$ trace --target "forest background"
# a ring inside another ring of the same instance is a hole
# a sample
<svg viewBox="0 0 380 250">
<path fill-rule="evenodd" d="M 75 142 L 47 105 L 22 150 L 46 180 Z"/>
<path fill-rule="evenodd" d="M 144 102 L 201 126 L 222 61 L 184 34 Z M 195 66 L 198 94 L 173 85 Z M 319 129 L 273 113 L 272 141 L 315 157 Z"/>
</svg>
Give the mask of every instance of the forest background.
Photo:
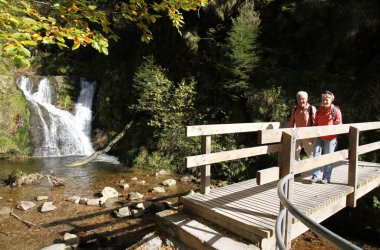
<svg viewBox="0 0 380 250">
<path fill-rule="evenodd" d="M 291 109 L 296 103 L 295 97 L 298 90 L 308 91 L 311 105 L 319 106 L 322 91 L 329 90 L 336 94 L 335 103 L 342 110 L 344 123 L 375 121 L 380 119 L 380 17 L 380 4 L 377 0 L 319 1 L 310 0 L 298 1 L 231 1 L 217 0 L 206 5 L 206 1 L 160 1 L 162 9 L 149 5 L 149 1 L 129 1 L 125 6 L 123 1 L 100 1 L 90 1 L 92 5 L 79 6 L 77 11 L 91 23 L 90 27 L 95 30 L 90 37 L 82 32 L 82 40 L 73 38 L 72 30 L 68 30 L 65 36 L 60 38 L 47 34 L 50 26 L 42 26 L 45 36 L 30 38 L 36 43 L 25 44 L 26 51 L 15 43 L 9 48 L 9 37 L 3 34 L 16 26 L 11 26 L 1 32 L 2 65 L 0 74 L 12 78 L 24 74 L 78 76 L 97 81 L 97 87 L 93 109 L 93 137 L 96 147 L 101 148 L 132 120 L 134 124 L 110 152 L 129 166 L 150 169 L 168 168 L 184 174 L 183 160 L 185 156 L 195 155 L 200 152 L 199 138 L 185 138 L 184 127 L 190 125 L 279 121 L 284 122 L 288 121 Z M 0 121 L 0 137 L 2 157 L 18 156 L 33 153 L 27 134 L 28 129 L 27 112 L 16 108 Z M 213 177 L 234 181 L 242 180 L 253 176 L 257 170 L 276 164 L 275 154 L 263 157 L 223 163 L 213 166 Z M 254 134 L 217 136 L 213 142 L 213 151 L 228 150 L 252 146 L 256 141 Z M 1 86 L 1 107 L 6 110 L 6 103 L 22 101 L 13 95 L 10 87 Z M 73 91 L 62 93 L 57 105 L 63 108 L 70 109 L 77 93 Z M 379 140 L 379 132 L 361 134 L 361 143 Z M 42 1 L 29 1 L 43 13 L 48 11 Z M 371 153 L 362 158 L 371 161 L 378 161 L 378 153 Z M 339 147 L 347 147 L 347 137 L 339 136 Z M 110 19 L 96 15 L 95 10 L 103 10 Z M 22 68 L 30 64 L 29 70 L 16 70 L 15 65 Z M 1 7 L 6 6 L 10 2 L 0 0 Z M 16 42 L 20 37 L 12 36 Z"/>
</svg>

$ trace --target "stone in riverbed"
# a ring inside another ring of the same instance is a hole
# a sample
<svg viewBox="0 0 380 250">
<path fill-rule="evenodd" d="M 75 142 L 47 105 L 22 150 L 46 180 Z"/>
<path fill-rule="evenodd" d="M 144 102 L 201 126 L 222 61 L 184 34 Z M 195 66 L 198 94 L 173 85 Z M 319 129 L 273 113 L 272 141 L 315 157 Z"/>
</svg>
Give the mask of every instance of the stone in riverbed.
<svg viewBox="0 0 380 250">
<path fill-rule="evenodd" d="M 117 217 L 121 218 L 126 217 L 131 215 L 131 211 L 130 211 L 129 207 L 123 207 L 118 210 L 115 210 L 114 212 Z"/>
<path fill-rule="evenodd" d="M 128 189 L 129 188 L 129 184 L 127 183 L 122 183 L 124 184 L 119 184 L 120 187 L 124 189 Z"/>
<path fill-rule="evenodd" d="M 101 195 L 102 193 L 102 197 L 109 198 L 116 198 L 120 195 L 119 194 L 116 189 L 115 189 L 111 187 L 106 187 L 102 190 Z"/>
<path fill-rule="evenodd" d="M 65 233 L 63 237 L 63 239 L 65 243 L 65 244 L 73 246 L 74 248 L 78 246 L 79 242 L 79 237 L 74 234 L 69 233 Z"/>
<path fill-rule="evenodd" d="M 37 196 L 36 199 L 37 201 L 46 200 L 50 197 L 46 196 Z"/>
<path fill-rule="evenodd" d="M 143 197 L 143 195 L 137 192 L 133 192 L 129 193 L 129 200 L 135 200 L 142 199 Z"/>
<path fill-rule="evenodd" d="M 164 183 L 161 183 L 165 186 L 171 186 L 176 185 L 176 181 L 173 179 L 168 179 L 162 182 Z"/>
<path fill-rule="evenodd" d="M 52 211 L 58 208 L 52 204 L 54 203 L 52 202 L 44 202 L 44 203 L 41 209 L 41 212 L 47 212 Z"/>
<path fill-rule="evenodd" d="M 99 206 L 105 204 L 105 202 L 106 202 L 108 198 L 104 197 L 100 197 L 102 198 L 92 199 L 88 199 L 86 204 L 92 206 Z"/>
<path fill-rule="evenodd" d="M 160 170 L 158 173 L 161 175 L 166 175 L 170 174 L 170 171 L 168 170 Z"/>
<path fill-rule="evenodd" d="M 165 193 L 165 191 L 164 187 L 154 187 L 152 191 L 152 192 L 157 193 Z"/>
<path fill-rule="evenodd" d="M 17 208 L 21 210 L 25 211 L 35 206 L 35 203 L 34 203 L 30 201 L 22 201 L 18 204 Z"/>
<path fill-rule="evenodd" d="M 132 209 L 131 212 L 133 215 L 133 216 L 137 218 L 138 217 L 140 217 L 144 215 L 144 210 L 140 209 L 142 210 L 136 209 Z"/>
<path fill-rule="evenodd" d="M 74 202 L 72 203 L 79 204 L 81 197 L 77 196 L 73 196 L 68 198 L 67 197 L 67 201 Z"/>
</svg>

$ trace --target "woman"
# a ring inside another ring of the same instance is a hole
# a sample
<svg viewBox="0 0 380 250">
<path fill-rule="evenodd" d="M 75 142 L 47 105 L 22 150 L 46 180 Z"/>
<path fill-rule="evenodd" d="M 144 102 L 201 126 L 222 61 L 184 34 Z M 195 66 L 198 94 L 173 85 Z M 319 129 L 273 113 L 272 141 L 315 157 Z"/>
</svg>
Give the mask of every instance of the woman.
<svg viewBox="0 0 380 250">
<path fill-rule="evenodd" d="M 322 104 L 317 111 L 315 121 L 315 126 L 335 125 L 342 124 L 342 115 L 340 109 L 332 104 L 334 97 L 333 93 L 329 91 L 325 91 L 322 95 Z M 314 153 L 314 157 L 334 152 L 336 148 L 337 144 L 337 135 L 329 135 L 316 138 L 313 143 Z M 314 169 L 311 181 L 311 183 L 315 183 L 319 181 L 323 184 L 330 183 L 332 171 L 332 166 L 333 165 L 329 164 L 321 168 Z"/>
</svg>

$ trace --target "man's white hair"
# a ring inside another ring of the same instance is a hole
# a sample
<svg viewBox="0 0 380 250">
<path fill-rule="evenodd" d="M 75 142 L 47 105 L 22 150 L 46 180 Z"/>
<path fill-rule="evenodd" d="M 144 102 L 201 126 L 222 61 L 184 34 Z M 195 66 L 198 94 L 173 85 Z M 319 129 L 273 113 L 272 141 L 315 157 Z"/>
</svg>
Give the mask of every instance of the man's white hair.
<svg viewBox="0 0 380 250">
<path fill-rule="evenodd" d="M 307 92 L 303 91 L 299 91 L 297 94 L 297 98 L 300 97 L 308 98 L 308 96 Z"/>
</svg>

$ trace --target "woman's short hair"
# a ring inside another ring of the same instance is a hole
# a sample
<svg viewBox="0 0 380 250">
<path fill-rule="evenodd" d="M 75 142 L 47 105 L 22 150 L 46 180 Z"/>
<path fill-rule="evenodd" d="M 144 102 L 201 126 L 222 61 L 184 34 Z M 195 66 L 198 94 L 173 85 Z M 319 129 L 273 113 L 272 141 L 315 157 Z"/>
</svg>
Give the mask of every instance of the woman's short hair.
<svg viewBox="0 0 380 250">
<path fill-rule="evenodd" d="M 299 91 L 298 93 L 297 91 L 297 97 L 296 95 L 297 99 L 299 97 L 303 97 L 308 98 L 308 96 L 307 92 L 303 91 Z"/>
<path fill-rule="evenodd" d="M 322 93 L 322 98 L 325 97 L 329 97 L 333 100 L 331 101 L 334 101 L 334 97 L 335 98 L 333 93 L 330 91 L 327 90 Z"/>
</svg>

